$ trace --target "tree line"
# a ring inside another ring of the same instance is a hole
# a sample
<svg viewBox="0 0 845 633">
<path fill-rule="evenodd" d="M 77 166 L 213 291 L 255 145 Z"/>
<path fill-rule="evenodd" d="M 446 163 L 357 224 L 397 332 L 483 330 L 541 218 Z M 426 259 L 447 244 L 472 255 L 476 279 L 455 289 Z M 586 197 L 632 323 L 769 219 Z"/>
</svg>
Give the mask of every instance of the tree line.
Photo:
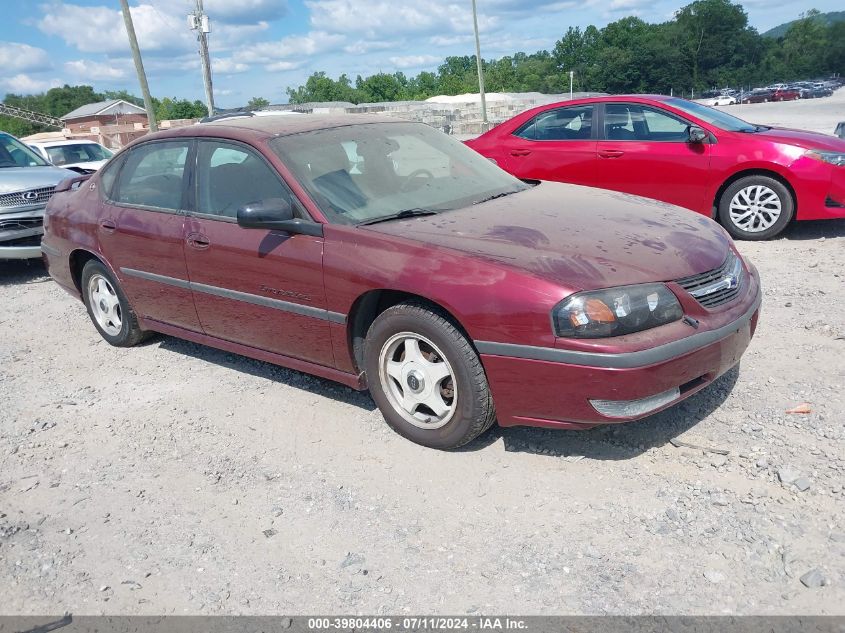
<svg viewBox="0 0 845 633">
<path fill-rule="evenodd" d="M 569 71 L 574 71 L 574 90 L 616 93 L 673 93 L 686 95 L 724 86 L 736 87 L 822 76 L 845 71 L 845 22 L 826 23 L 815 10 L 809 11 L 790 25 L 782 37 L 766 37 L 750 26 L 743 5 L 727 0 L 697 0 L 679 10 L 671 21 L 650 24 L 636 17 L 625 17 L 600 29 L 594 26 L 569 28 L 551 49 L 483 61 L 485 89 L 494 92 L 522 92 L 563 93 L 569 90 Z M 439 94 L 453 95 L 479 91 L 475 56 L 455 56 L 446 58 L 435 72 L 424 71 L 411 78 L 400 72 L 358 76 L 354 82 L 344 73 L 334 80 L 324 72 L 314 72 L 303 85 L 285 90 L 291 103 L 338 101 L 362 103 L 424 99 Z"/>
</svg>

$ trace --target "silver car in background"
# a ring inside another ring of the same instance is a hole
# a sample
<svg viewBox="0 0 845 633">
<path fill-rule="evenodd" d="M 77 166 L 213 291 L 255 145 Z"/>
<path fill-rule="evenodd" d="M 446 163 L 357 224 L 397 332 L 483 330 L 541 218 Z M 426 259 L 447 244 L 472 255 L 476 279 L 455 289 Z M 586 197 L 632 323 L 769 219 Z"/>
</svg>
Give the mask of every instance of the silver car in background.
<svg viewBox="0 0 845 633">
<path fill-rule="evenodd" d="M 0 131 L 0 260 L 41 258 L 40 242 L 43 231 L 44 210 L 58 183 L 79 173 L 53 166 L 16 138 Z"/>
</svg>

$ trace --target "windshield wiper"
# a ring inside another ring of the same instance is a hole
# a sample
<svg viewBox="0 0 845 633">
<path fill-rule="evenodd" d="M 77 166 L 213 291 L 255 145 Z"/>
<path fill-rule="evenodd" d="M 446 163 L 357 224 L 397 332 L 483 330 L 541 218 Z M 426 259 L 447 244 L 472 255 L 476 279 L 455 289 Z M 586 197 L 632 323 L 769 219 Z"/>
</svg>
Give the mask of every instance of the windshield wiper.
<svg viewBox="0 0 845 633">
<path fill-rule="evenodd" d="M 357 224 L 359 226 L 371 225 L 382 222 L 413 217 L 436 215 L 438 212 L 430 209 L 418 208 L 410 208 L 399 211 L 395 213 L 364 221 Z"/>
<path fill-rule="evenodd" d="M 492 195 L 477 201 L 473 202 L 473 206 L 479 204 L 489 201 L 507 196 L 521 191 L 524 189 L 516 189 L 518 190 L 508 191 Z"/>
</svg>

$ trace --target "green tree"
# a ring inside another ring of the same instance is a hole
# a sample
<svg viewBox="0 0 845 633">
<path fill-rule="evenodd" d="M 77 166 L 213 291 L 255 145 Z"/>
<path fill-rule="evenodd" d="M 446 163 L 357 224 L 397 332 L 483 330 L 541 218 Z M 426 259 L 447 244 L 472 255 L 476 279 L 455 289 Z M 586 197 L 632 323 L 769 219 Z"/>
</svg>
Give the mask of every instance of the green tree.
<svg viewBox="0 0 845 633">
<path fill-rule="evenodd" d="M 266 107 L 270 105 L 270 101 L 265 98 L 261 97 L 252 97 L 247 104 L 247 109 L 252 110 L 259 110 Z"/>
</svg>

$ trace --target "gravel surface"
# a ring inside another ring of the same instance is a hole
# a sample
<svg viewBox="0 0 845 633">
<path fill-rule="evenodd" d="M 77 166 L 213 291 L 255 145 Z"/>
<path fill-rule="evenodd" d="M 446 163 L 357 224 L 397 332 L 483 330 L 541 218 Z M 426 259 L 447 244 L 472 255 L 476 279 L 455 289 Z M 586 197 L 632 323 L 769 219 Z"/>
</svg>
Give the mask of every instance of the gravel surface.
<svg viewBox="0 0 845 633">
<path fill-rule="evenodd" d="M 0 607 L 2 613 L 147 614 L 441 613 L 584 614 L 684 613 L 845 614 L 845 450 L 845 221 L 796 224 L 775 242 L 739 244 L 761 271 L 766 293 L 758 333 L 739 368 L 679 406 L 640 422 L 579 432 L 497 428 L 461 451 L 448 453 L 420 448 L 389 431 L 368 395 L 296 372 L 162 336 L 134 349 L 113 349 L 97 335 L 82 306 L 48 279 L 41 264 L 5 263 L 0 268 Z M 805 402 L 811 413 L 786 413 Z"/>
</svg>

